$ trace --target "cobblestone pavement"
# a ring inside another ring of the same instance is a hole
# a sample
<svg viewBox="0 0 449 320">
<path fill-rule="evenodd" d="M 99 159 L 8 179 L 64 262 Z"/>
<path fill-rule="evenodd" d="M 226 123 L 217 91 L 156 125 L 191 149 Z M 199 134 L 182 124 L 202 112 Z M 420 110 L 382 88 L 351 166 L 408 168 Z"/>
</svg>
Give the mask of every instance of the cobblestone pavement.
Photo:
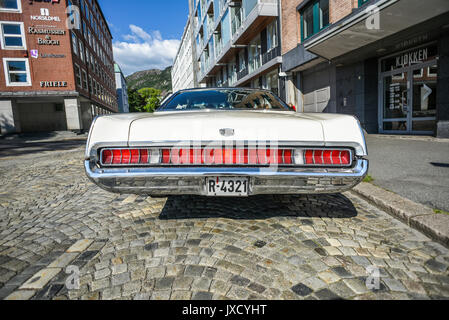
<svg viewBox="0 0 449 320">
<path fill-rule="evenodd" d="M 79 149 L 71 152 L 41 154 L 0 161 L 0 299 L 312 299 L 436 299 L 449 298 L 449 250 L 350 193 L 314 196 L 260 196 L 243 199 L 226 198 L 178 197 L 156 199 L 142 196 L 111 194 L 96 187 L 86 178 L 82 164 L 83 152 Z M 379 289 L 369 290 L 365 283 L 368 266 L 379 266 L 381 279 Z M 69 290 L 65 284 L 72 275 L 73 266 L 80 268 L 80 289 Z"/>
</svg>

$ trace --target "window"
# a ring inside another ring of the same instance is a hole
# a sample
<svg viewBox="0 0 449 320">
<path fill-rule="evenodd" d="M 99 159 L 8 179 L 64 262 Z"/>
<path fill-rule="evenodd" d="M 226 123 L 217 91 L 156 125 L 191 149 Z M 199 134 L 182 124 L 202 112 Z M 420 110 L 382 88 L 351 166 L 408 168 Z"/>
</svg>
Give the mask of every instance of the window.
<svg viewBox="0 0 449 320">
<path fill-rule="evenodd" d="M 267 51 L 269 51 L 274 48 L 276 48 L 278 44 L 277 37 L 277 23 L 278 22 L 274 21 L 267 27 Z"/>
<path fill-rule="evenodd" d="M 76 63 L 75 65 L 75 72 L 76 84 L 80 87 L 82 88 L 81 71 L 80 68 Z"/>
<path fill-rule="evenodd" d="M 362 6 L 370 0 L 358 0 L 358 6 L 361 7 Z"/>
<path fill-rule="evenodd" d="M 84 62 L 84 46 L 82 42 L 80 40 L 79 43 L 79 51 L 81 60 Z"/>
<path fill-rule="evenodd" d="M 83 84 L 83 88 L 87 90 L 88 90 L 88 81 L 87 74 L 85 70 L 82 70 L 83 79 L 82 77 Z"/>
<path fill-rule="evenodd" d="M 72 35 L 72 40 L 73 52 L 76 54 L 74 55 L 78 55 L 78 41 L 76 36 L 73 32 Z"/>
<path fill-rule="evenodd" d="M 21 0 L 0 0 L 0 11 L 17 12 L 21 13 Z"/>
<path fill-rule="evenodd" d="M 26 45 L 24 27 L 23 23 L 19 22 L 15 23 L 16 22 L 0 22 L 0 27 L 1 41 L 2 49 L 22 50 L 26 50 Z"/>
<path fill-rule="evenodd" d="M 18 58 L 4 58 L 3 61 L 6 83 L 7 86 L 31 86 L 31 79 L 28 59 Z"/>
<path fill-rule="evenodd" d="M 302 41 L 317 33 L 329 25 L 329 0 L 316 0 L 309 5 L 301 12 L 301 35 Z"/>
<path fill-rule="evenodd" d="M 93 94 L 93 81 L 91 76 L 89 74 L 89 93 L 92 94 Z"/>
</svg>

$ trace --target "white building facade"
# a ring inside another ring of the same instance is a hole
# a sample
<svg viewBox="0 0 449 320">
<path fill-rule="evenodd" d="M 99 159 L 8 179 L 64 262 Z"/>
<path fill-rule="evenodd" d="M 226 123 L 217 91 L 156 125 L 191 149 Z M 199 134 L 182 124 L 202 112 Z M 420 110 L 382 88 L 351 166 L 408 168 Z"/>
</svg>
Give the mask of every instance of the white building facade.
<svg viewBox="0 0 449 320">
<path fill-rule="evenodd" d="M 129 113 L 129 102 L 127 90 L 127 86 L 126 79 L 123 74 L 119 65 L 115 63 L 114 68 L 117 93 L 117 98 L 119 113 Z"/>
<path fill-rule="evenodd" d="M 192 39 L 192 31 L 190 21 L 190 19 L 188 19 L 182 38 L 181 43 L 174 61 L 174 64 L 171 72 L 172 80 L 172 89 L 174 93 L 182 89 L 194 88 L 196 85 L 194 67 Z"/>
</svg>

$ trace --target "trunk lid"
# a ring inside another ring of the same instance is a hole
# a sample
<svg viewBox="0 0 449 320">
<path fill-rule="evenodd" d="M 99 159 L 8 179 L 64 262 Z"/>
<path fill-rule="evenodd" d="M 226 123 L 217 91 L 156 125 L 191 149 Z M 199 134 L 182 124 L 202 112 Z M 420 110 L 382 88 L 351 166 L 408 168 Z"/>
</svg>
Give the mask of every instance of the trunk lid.
<svg viewBox="0 0 449 320">
<path fill-rule="evenodd" d="M 166 142 L 189 141 L 230 141 L 234 140 L 241 141 L 302 141 L 315 142 L 319 145 L 323 144 L 324 140 L 323 128 L 320 120 L 311 118 L 295 112 L 271 111 L 225 111 L 205 110 L 207 111 L 173 112 L 156 112 L 150 116 L 133 121 L 130 126 L 129 141 L 130 146 L 135 146 L 147 142 Z M 234 129 L 234 135 L 225 136 L 220 133 L 220 129 Z"/>
</svg>

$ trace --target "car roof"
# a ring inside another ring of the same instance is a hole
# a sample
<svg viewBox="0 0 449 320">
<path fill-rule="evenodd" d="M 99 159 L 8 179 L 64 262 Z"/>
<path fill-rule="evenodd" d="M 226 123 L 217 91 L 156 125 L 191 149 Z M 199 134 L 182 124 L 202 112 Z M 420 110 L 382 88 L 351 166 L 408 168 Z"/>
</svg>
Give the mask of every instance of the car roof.
<svg viewBox="0 0 449 320">
<path fill-rule="evenodd" d="M 243 90 L 258 91 L 271 92 L 272 94 L 272 91 L 265 89 L 259 88 L 239 87 L 197 87 L 199 88 L 194 88 L 182 89 L 176 92 L 174 92 L 174 94 L 178 93 L 195 91 L 222 90 L 229 90 L 238 91 Z"/>
</svg>

